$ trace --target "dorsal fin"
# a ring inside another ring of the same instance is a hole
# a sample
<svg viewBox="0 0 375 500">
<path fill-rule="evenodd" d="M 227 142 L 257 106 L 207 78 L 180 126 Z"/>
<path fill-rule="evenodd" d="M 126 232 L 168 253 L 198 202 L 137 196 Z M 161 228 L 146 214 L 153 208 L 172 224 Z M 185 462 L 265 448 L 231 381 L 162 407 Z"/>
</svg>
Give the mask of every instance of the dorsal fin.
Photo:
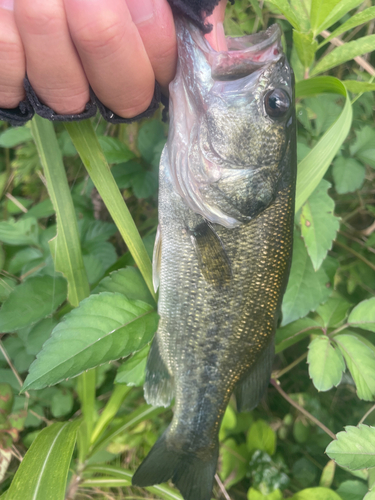
<svg viewBox="0 0 375 500">
<path fill-rule="evenodd" d="M 190 236 L 196 252 L 200 269 L 206 281 L 216 288 L 220 288 L 229 286 L 232 276 L 231 264 L 222 242 L 212 226 L 206 220 L 196 226 L 194 229 L 190 230 Z"/>
</svg>

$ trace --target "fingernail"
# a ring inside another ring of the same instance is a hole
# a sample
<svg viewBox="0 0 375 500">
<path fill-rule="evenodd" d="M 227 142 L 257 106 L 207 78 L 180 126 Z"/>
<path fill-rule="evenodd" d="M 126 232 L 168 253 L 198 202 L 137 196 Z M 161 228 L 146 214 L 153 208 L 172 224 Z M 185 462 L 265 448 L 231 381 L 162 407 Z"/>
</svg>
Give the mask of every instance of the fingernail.
<svg viewBox="0 0 375 500">
<path fill-rule="evenodd" d="M 127 0 L 127 4 L 134 24 L 138 25 L 145 22 L 150 20 L 154 15 L 154 7 L 153 0 Z"/>
<path fill-rule="evenodd" d="M 8 10 L 13 11 L 14 9 L 14 0 L 0 0 L 0 7 Z"/>
</svg>

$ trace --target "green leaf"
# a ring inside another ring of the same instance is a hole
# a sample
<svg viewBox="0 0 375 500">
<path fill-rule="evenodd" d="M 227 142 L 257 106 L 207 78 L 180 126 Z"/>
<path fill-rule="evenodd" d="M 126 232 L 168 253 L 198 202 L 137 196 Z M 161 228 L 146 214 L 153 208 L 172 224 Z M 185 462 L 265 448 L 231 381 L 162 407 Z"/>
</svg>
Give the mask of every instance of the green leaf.
<svg viewBox="0 0 375 500">
<path fill-rule="evenodd" d="M 225 483 L 226 490 L 230 488 L 244 478 L 247 472 L 248 462 L 250 458 L 249 452 L 245 443 L 237 444 L 235 439 L 227 439 L 220 447 L 221 470 L 220 475 L 221 478 Z M 231 478 L 227 481 L 226 481 L 229 477 Z"/>
<path fill-rule="evenodd" d="M 100 293 L 105 291 L 121 293 L 130 299 L 140 300 L 149 304 L 155 307 L 156 304 L 148 289 L 146 284 L 139 270 L 133 267 L 127 267 L 111 273 L 107 278 L 106 276 L 92 292 L 94 294 Z"/>
<path fill-rule="evenodd" d="M 339 228 L 339 219 L 333 215 L 335 206 L 333 199 L 327 194 L 331 184 L 323 178 L 315 190 L 302 207 L 300 219 L 301 227 L 301 232 L 315 271 L 319 269 L 328 252 L 332 247 L 333 241 Z"/>
<path fill-rule="evenodd" d="M 140 199 L 146 198 L 151 196 L 157 192 L 158 182 L 158 177 L 155 172 L 147 171 L 142 171 L 132 176 L 131 183 L 133 190 L 135 196 Z"/>
<path fill-rule="evenodd" d="M 0 310 L 0 332 L 11 332 L 32 324 L 44 318 L 55 311 L 58 306 L 66 299 L 67 288 L 65 279 L 61 278 L 56 278 L 47 275 L 40 277 L 31 277 L 12 291 Z"/>
<path fill-rule="evenodd" d="M 322 323 L 325 328 L 329 327 L 333 327 L 337 326 L 344 321 L 347 316 L 348 311 L 352 305 L 343 298 L 339 296 L 330 297 L 326 303 L 318 307 L 316 311 L 322 320 Z"/>
<path fill-rule="evenodd" d="M 353 59 L 358 56 L 375 51 L 375 35 L 369 35 L 353 41 L 347 42 L 345 44 L 335 48 L 335 49 L 320 60 L 311 71 L 311 76 L 313 76 L 326 71 L 343 63 Z"/>
<path fill-rule="evenodd" d="M 134 354 L 119 367 L 115 380 L 115 383 L 120 384 L 125 384 L 129 386 L 134 386 L 138 387 L 143 385 L 145 380 L 145 375 L 147 358 L 149 351 L 149 346 L 147 345 L 142 349 L 138 352 Z"/>
<path fill-rule="evenodd" d="M 107 475 L 122 481 L 121 486 L 131 486 L 132 473 L 122 468 L 111 465 L 95 465 L 89 466 L 85 469 L 85 474 L 107 474 Z M 166 500 L 183 500 L 180 494 L 174 490 L 166 486 L 158 485 L 144 488 L 151 493 Z M 106 483 L 100 483 L 100 477 L 98 483 L 89 483 L 90 480 L 87 480 L 86 485 L 93 484 L 97 486 L 105 486 Z M 96 481 L 95 477 L 94 479 L 90 481 Z"/>
<path fill-rule="evenodd" d="M 152 268 L 150 260 L 135 224 L 121 194 L 106 162 L 97 139 L 91 123 L 88 119 L 82 122 L 73 122 L 64 124 L 67 129 L 78 152 L 87 170 L 113 219 L 130 251 L 147 284 L 152 296 L 155 296 L 152 281 Z"/>
<path fill-rule="evenodd" d="M 75 377 L 84 371 L 104 363 L 124 357 L 140 349 L 149 342 L 156 330 L 158 318 L 151 306 L 140 301 L 131 301 L 121 294 L 104 292 L 99 295 L 93 295 L 82 301 L 79 307 L 71 311 L 54 330 L 50 339 L 44 344 L 43 349 L 30 368 L 30 372 L 25 382 L 23 390 L 38 389 L 55 384 L 67 378 Z"/>
<path fill-rule="evenodd" d="M 344 80 L 343 82 L 346 88 L 351 92 L 357 94 L 367 92 L 371 92 L 375 91 L 375 84 L 373 83 L 360 81 L 352 80 Z"/>
<path fill-rule="evenodd" d="M 375 427 L 371 427 L 360 423 L 358 427 L 352 426 L 346 426 L 344 431 L 339 432 L 336 436 L 337 439 L 331 442 L 328 446 L 325 451 L 330 458 L 334 460 L 337 464 L 350 470 L 359 470 L 367 468 L 375 467 Z"/>
<path fill-rule="evenodd" d="M 321 335 L 313 340 L 309 345 L 309 348 L 307 362 L 309 365 L 309 375 L 312 380 L 314 385 L 318 391 L 329 391 L 333 386 L 337 386 L 340 384 L 345 367 L 345 362 L 339 350 L 333 346 L 329 338 L 325 335 Z"/>
<path fill-rule="evenodd" d="M 293 27 L 297 30 L 301 31 L 300 25 L 298 20 L 294 12 L 294 11 L 287 0 L 270 0 L 270 3 L 274 5 L 285 17 Z"/>
<path fill-rule="evenodd" d="M 331 487 L 334 479 L 336 469 L 336 465 L 334 461 L 330 459 L 324 467 L 319 481 L 319 486 L 328 488 Z"/>
<path fill-rule="evenodd" d="M 70 190 L 54 128 L 52 123 L 36 115 L 31 123 L 32 132 L 46 179 L 48 192 L 56 213 L 57 229 L 57 235 L 49 243 L 50 250 L 54 260 L 56 270 L 60 272 L 66 277 L 68 284 L 68 300 L 73 306 L 77 306 L 79 302 L 89 295 L 89 286 L 81 252 L 76 217 Z"/>
<path fill-rule="evenodd" d="M 367 487 L 362 481 L 348 480 L 340 484 L 337 490 L 337 492 L 340 496 L 342 500 L 363 500 L 365 495 L 369 489 Z"/>
<path fill-rule="evenodd" d="M 12 482 L 7 494 L 7 499 L 18 500 L 44 500 L 49 499 L 60 500 L 64 500 L 65 496 L 67 477 L 76 439 L 77 429 L 80 422 L 76 422 L 56 423 L 42 430 L 35 439 L 20 465 Z"/>
<path fill-rule="evenodd" d="M 345 359 L 348 368 L 352 376 L 357 388 L 357 393 L 359 398 L 368 401 L 374 400 L 375 390 L 375 352 L 358 338 L 356 336 L 348 334 L 334 336 L 334 341 L 338 346 Z"/>
<path fill-rule="evenodd" d="M 311 31 L 307 32 L 300 32 L 296 30 L 293 30 L 293 41 L 299 58 L 305 68 L 309 68 L 314 61 L 315 55 L 318 45 L 317 41 L 315 40 Z"/>
<path fill-rule="evenodd" d="M 272 455 L 275 453 L 276 445 L 276 435 L 273 429 L 263 420 L 258 420 L 252 424 L 247 435 L 247 447 L 250 452 L 257 450 L 265 451 L 268 455 Z"/>
<path fill-rule="evenodd" d="M 322 20 L 322 24 L 316 28 L 316 34 L 320 33 L 324 30 L 336 23 L 338 21 L 346 14 L 351 10 L 356 8 L 358 6 L 363 3 L 363 0 L 341 0 L 331 11 L 327 13 L 328 15 Z"/>
<path fill-rule="evenodd" d="M 333 125 L 329 128 L 310 152 L 304 158 L 298 165 L 295 212 L 297 212 L 317 187 L 348 134 L 352 123 L 352 108 L 350 99 L 347 90 L 341 81 L 332 77 L 319 77 L 301 81 L 296 84 L 296 97 L 303 98 L 322 93 L 335 93 L 343 95 L 346 99 L 344 107 L 340 115 Z"/>
<path fill-rule="evenodd" d="M 375 332 L 375 296 L 373 298 L 360 302 L 352 311 L 348 319 L 348 323 L 353 326 L 367 330 Z"/>
<path fill-rule="evenodd" d="M 352 156 L 355 156 L 364 163 L 374 168 L 375 168 L 375 130 L 368 126 L 364 126 L 360 131 L 356 132 L 356 139 L 354 143 L 350 146 L 350 152 Z"/>
<path fill-rule="evenodd" d="M 293 257 L 288 285 L 282 304 L 282 327 L 297 319 L 306 316 L 307 312 L 314 311 L 322 303 L 326 301 L 331 293 L 331 288 L 330 281 L 323 268 L 315 271 L 302 240 L 296 232 L 294 239 Z"/>
<path fill-rule="evenodd" d="M 13 127 L 9 128 L 0 134 L 0 147 L 8 148 L 12 148 L 21 144 L 28 141 L 32 141 L 32 137 L 30 129 L 27 125 L 22 127 Z"/>
<path fill-rule="evenodd" d="M 103 151 L 105 157 L 108 163 L 113 164 L 117 164 L 127 162 L 135 157 L 134 153 L 123 143 L 117 139 L 113 137 L 107 136 L 101 136 L 97 138 Z"/>
<path fill-rule="evenodd" d="M 351 29 L 367 22 L 375 18 L 375 7 L 370 7 L 352 16 L 331 33 L 319 46 L 319 49 L 334 38 L 347 31 Z M 369 84 L 374 86 L 375 90 L 375 84 Z"/>
<path fill-rule="evenodd" d="M 111 172 L 119 188 L 122 189 L 130 188 L 132 185 L 132 180 L 135 175 L 142 171 L 142 166 L 136 161 L 129 161 L 123 164 L 119 164 L 111 168 Z"/>
<path fill-rule="evenodd" d="M 340 156 L 334 160 L 332 172 L 335 185 L 336 192 L 340 194 L 349 193 L 361 188 L 365 178 L 366 171 L 365 167 L 352 158 L 347 158 Z"/>
<path fill-rule="evenodd" d="M 314 32 L 314 35 L 318 34 L 317 29 L 325 20 L 332 11 L 340 2 L 340 0 L 311 0 L 311 6 L 310 17 L 311 27 Z"/>
<path fill-rule="evenodd" d="M 60 418 L 68 414 L 72 411 L 74 400 L 71 392 L 67 392 L 59 391 L 52 397 L 51 404 L 51 409 L 52 415 L 56 418 Z"/>
<path fill-rule="evenodd" d="M 322 332 L 320 324 L 311 318 L 306 317 L 292 322 L 287 325 L 277 329 L 276 334 L 276 343 L 275 352 L 276 354 L 282 351 L 298 342 L 304 338 L 312 334 L 321 334 Z"/>
<path fill-rule="evenodd" d="M 330 489 L 322 487 L 315 487 L 313 488 L 308 488 L 300 491 L 293 496 L 290 500 L 342 500 L 337 493 Z"/>
<path fill-rule="evenodd" d="M 277 489 L 272 492 L 268 494 L 264 494 L 252 487 L 248 490 L 247 496 L 248 500 L 283 500 L 283 496 L 282 492 L 278 489 Z"/>
<path fill-rule="evenodd" d="M 38 230 L 37 219 L 31 217 L 26 220 L 22 219 L 16 222 L 12 220 L 8 221 L 4 221 L 0 222 L 0 241 L 6 244 L 11 245 L 38 245 Z"/>
<path fill-rule="evenodd" d="M 31 328 L 28 334 L 25 342 L 27 353 L 33 355 L 37 355 L 42 348 L 43 344 L 47 341 L 56 325 L 57 325 L 57 321 L 52 318 L 46 318 L 41 321 Z"/>
<path fill-rule="evenodd" d="M 363 499 L 364 500 L 375 500 L 375 489 L 373 488 L 372 487 L 371 491 L 368 492 Z"/>
<path fill-rule="evenodd" d="M 50 217 L 55 214 L 55 211 L 52 204 L 51 200 L 48 198 L 43 201 L 35 205 L 28 210 L 27 214 L 23 215 L 23 219 L 30 217 L 34 217 L 37 219 Z"/>
<path fill-rule="evenodd" d="M 137 147 L 142 157 L 149 163 L 152 161 L 155 153 L 155 148 L 160 141 L 165 137 L 163 124 L 158 120 L 150 120 L 143 123 L 139 130 L 137 138 Z"/>
<path fill-rule="evenodd" d="M 38 249 L 34 247 L 28 247 L 21 250 L 15 254 L 12 258 L 9 263 L 8 270 L 11 274 L 16 274 L 21 271 L 24 266 L 28 263 L 42 258 L 43 256 L 42 252 Z"/>
<path fill-rule="evenodd" d="M 32 203 L 32 199 L 23 198 L 18 196 L 14 196 L 14 198 L 19 204 L 18 206 L 15 202 L 10 199 L 7 199 L 6 203 L 6 207 L 7 211 L 10 215 L 15 215 L 20 214 L 25 212 L 21 209 L 19 205 L 27 209 Z"/>
</svg>

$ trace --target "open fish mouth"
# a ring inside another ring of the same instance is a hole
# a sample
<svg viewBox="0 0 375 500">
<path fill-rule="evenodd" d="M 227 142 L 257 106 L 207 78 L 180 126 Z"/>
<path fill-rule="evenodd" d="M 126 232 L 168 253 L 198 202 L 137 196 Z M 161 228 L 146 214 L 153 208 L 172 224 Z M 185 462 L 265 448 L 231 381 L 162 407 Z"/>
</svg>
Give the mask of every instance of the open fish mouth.
<svg viewBox="0 0 375 500">
<path fill-rule="evenodd" d="M 209 37 L 204 38 L 196 32 L 193 35 L 194 40 L 206 56 L 207 60 L 211 67 L 211 76 L 213 80 L 233 80 L 245 77 L 263 67 L 267 64 L 277 61 L 283 56 L 281 41 L 281 29 L 276 23 L 266 30 L 250 35 L 239 37 L 225 37 L 224 32 L 220 35 L 222 38 L 219 43 L 219 47 L 226 47 L 228 50 L 215 50 L 208 41 Z"/>
</svg>

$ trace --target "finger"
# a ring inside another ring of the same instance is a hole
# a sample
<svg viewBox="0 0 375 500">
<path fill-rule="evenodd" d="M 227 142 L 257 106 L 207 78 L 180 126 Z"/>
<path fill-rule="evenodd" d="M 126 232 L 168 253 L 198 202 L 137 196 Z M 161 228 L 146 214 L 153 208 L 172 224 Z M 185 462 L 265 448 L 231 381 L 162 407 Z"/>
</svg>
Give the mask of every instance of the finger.
<svg viewBox="0 0 375 500">
<path fill-rule="evenodd" d="M 206 19 L 207 22 L 213 25 L 212 31 L 205 36 L 206 40 L 210 43 L 211 47 L 217 51 L 227 51 L 228 49 L 225 37 L 224 29 L 223 24 L 224 19 L 227 0 L 221 0 L 217 7 L 214 10 L 211 16 Z"/>
<path fill-rule="evenodd" d="M 167 0 L 126 0 L 133 21 L 137 27 L 154 71 L 155 77 L 162 87 L 166 88 L 175 75 L 177 59 L 177 46 L 174 22 L 172 12 Z"/>
<path fill-rule="evenodd" d="M 134 117 L 148 108 L 153 96 L 155 81 L 154 73 L 139 33 L 134 23 L 124 0 L 65 0 L 65 6 L 70 32 L 81 59 L 82 63 L 91 86 L 98 97 L 105 105 L 117 114 L 126 118 Z"/>
<path fill-rule="evenodd" d="M 23 100 L 25 95 L 23 85 L 23 81 L 25 74 L 25 57 L 21 39 L 16 26 L 12 9 L 14 4 L 9 0 L 0 0 L 0 107 L 5 108 L 13 108 L 17 107 L 20 101 Z"/>
<path fill-rule="evenodd" d="M 81 64 L 70 36 L 66 19 L 63 0 L 15 0 L 15 19 L 24 45 L 26 56 L 26 68 L 29 80 L 40 100 L 59 114 L 81 113 L 89 99 L 89 86 Z"/>
</svg>

